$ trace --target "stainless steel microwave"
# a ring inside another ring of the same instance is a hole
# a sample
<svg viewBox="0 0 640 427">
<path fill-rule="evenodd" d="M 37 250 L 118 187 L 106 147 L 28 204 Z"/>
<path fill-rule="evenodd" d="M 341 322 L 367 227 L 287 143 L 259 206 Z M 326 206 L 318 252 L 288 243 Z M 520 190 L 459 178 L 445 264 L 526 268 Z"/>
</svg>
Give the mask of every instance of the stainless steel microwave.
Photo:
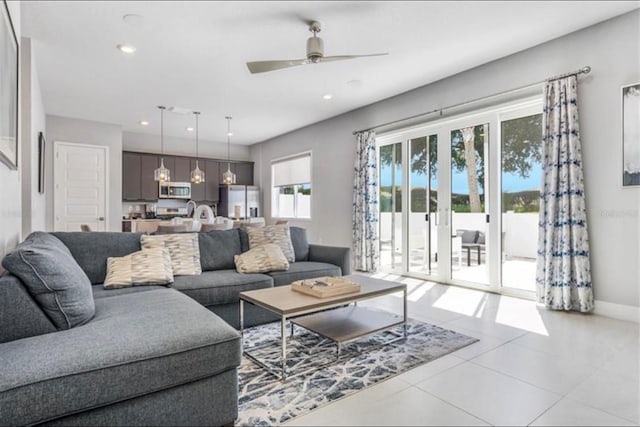
<svg viewBox="0 0 640 427">
<path fill-rule="evenodd" d="M 159 185 L 159 193 L 158 197 L 161 199 L 191 199 L 191 183 L 187 182 L 161 182 Z"/>
</svg>

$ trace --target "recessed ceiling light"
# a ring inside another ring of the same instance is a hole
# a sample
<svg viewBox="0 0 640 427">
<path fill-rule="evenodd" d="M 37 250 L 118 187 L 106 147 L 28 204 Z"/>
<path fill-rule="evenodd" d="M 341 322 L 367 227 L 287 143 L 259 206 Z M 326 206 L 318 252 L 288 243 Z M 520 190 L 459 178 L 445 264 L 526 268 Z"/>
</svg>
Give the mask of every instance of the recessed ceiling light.
<svg viewBox="0 0 640 427">
<path fill-rule="evenodd" d="M 192 127 L 186 127 L 186 131 L 191 132 L 195 129 Z"/>
<path fill-rule="evenodd" d="M 118 44 L 117 47 L 122 52 L 130 55 L 136 52 L 136 47 L 131 45 L 125 44 Z"/>
<path fill-rule="evenodd" d="M 227 136 L 233 136 L 233 132 L 229 132 L 228 131 Z"/>
<path fill-rule="evenodd" d="M 331 94 L 325 94 L 324 96 L 323 94 L 323 99 L 328 100 L 332 99 L 333 97 L 333 95 Z"/>
<path fill-rule="evenodd" d="M 145 120 L 141 120 L 140 122 L 139 120 L 139 124 L 142 126 L 148 126 L 149 124 L 149 122 Z"/>
</svg>

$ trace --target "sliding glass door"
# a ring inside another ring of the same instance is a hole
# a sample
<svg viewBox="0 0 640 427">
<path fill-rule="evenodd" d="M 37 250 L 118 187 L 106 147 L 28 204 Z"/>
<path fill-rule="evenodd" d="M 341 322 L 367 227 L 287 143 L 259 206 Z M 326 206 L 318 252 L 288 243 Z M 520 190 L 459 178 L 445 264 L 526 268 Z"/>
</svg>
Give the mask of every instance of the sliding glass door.
<svg viewBox="0 0 640 427">
<path fill-rule="evenodd" d="M 437 175 L 438 165 L 437 158 L 438 138 L 436 134 L 409 139 L 409 169 L 408 173 L 409 181 L 408 238 L 408 249 L 409 253 L 408 266 L 408 271 L 430 275 L 434 275 L 437 271 L 437 242 L 436 215 L 438 207 L 438 179 Z"/>
<path fill-rule="evenodd" d="M 403 174 L 402 160 L 403 144 L 399 142 L 393 142 L 379 146 L 378 156 L 379 160 L 379 175 L 380 239 L 380 264 L 381 270 L 398 273 L 402 273 L 403 260 L 402 253 L 402 216 L 403 208 L 402 204 Z"/>
<path fill-rule="evenodd" d="M 541 126 L 542 116 L 535 107 L 506 114 L 501 117 L 501 190 L 502 286 L 515 292 L 535 292 L 536 261 L 538 237 L 538 218 L 542 173 L 542 153 Z"/>
<path fill-rule="evenodd" d="M 535 250 L 537 239 L 537 216 L 540 176 L 540 114 L 541 104 L 538 99 L 527 102 L 461 116 L 385 135 L 379 136 L 381 271 L 401 274 L 498 292 L 526 294 L 533 292 L 535 279 Z"/>
<path fill-rule="evenodd" d="M 451 180 L 450 195 L 451 225 L 450 229 L 452 242 L 451 249 L 451 279 L 483 284 L 489 284 L 488 247 L 489 199 L 487 195 L 489 189 L 488 180 L 489 123 L 476 124 L 477 121 L 463 124 L 449 131 L 450 139 L 450 150 Z"/>
</svg>

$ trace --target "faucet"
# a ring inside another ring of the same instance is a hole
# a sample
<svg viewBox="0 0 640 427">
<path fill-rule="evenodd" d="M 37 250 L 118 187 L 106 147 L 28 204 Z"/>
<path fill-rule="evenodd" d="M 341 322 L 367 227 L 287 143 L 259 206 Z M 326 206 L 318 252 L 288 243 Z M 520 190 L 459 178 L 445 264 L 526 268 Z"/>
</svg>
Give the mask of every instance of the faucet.
<svg viewBox="0 0 640 427">
<path fill-rule="evenodd" d="M 196 211 L 197 205 L 195 201 L 191 200 L 189 200 L 186 205 L 187 211 L 187 215 L 197 220 L 199 218 L 196 218 Z M 191 214 L 189 214 L 189 206 L 192 206 Z"/>
</svg>

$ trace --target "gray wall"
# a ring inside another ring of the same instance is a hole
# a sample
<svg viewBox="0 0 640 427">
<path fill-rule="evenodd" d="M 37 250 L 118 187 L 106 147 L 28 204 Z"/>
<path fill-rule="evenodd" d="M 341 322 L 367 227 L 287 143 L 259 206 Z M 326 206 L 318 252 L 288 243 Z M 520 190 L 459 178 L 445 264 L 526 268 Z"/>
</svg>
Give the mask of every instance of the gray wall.
<svg viewBox="0 0 640 427">
<path fill-rule="evenodd" d="M 123 150 L 151 153 L 160 153 L 160 139 L 159 135 L 153 135 L 130 132 L 123 132 L 122 139 Z M 164 153 L 171 155 L 179 155 L 195 157 L 196 151 L 195 137 L 190 139 L 165 136 L 164 141 Z M 199 140 L 199 156 L 207 158 L 227 159 L 227 144 L 216 142 Z M 239 145 L 232 143 L 230 149 L 230 158 L 233 160 L 250 160 L 250 151 L 249 146 Z"/>
<path fill-rule="evenodd" d="M 22 187 L 22 235 L 26 237 L 31 231 L 45 230 L 45 195 L 38 192 L 39 165 L 38 136 L 40 132 L 45 132 L 45 114 L 37 70 L 36 57 L 31 39 L 22 37 L 21 44 L 21 69 L 22 111 L 21 141 L 22 157 L 21 169 Z"/>
<path fill-rule="evenodd" d="M 21 184 L 20 169 L 16 170 L 10 170 L 4 163 L 0 163 L 0 259 L 21 240 Z M 21 35 L 20 18 L 20 2 L 8 2 L 8 8 L 15 30 L 17 39 L 19 44 Z M 18 150 L 18 167 L 20 168 L 22 157 L 19 143 Z M 19 104 L 19 139 L 21 122 L 20 115 L 21 107 Z M 0 273 L 3 269 L 0 265 Z"/>
<path fill-rule="evenodd" d="M 592 273 L 596 299 L 612 303 L 639 306 L 638 206 L 640 188 L 621 188 L 621 86 L 640 81 L 639 35 L 640 11 L 636 10 L 627 14 L 400 95 L 252 146 L 251 155 L 256 164 L 256 178 L 263 189 L 264 210 L 270 222 L 270 163 L 272 159 L 308 150 L 313 152 L 312 178 L 313 182 L 312 221 L 295 223 L 308 229 L 311 241 L 336 245 L 351 245 L 352 188 L 355 153 L 353 131 L 497 93 L 543 80 L 548 77 L 591 65 L 592 74 L 580 77 L 579 96 L 587 204 L 591 244 Z"/>
<path fill-rule="evenodd" d="M 108 161 L 109 179 L 108 213 L 109 217 L 108 231 L 121 231 L 122 185 L 122 133 L 121 126 L 112 124 L 48 115 L 46 115 L 46 136 L 47 140 L 46 155 L 47 162 L 45 166 L 46 172 L 46 230 L 53 230 L 54 226 L 53 215 L 53 146 L 56 141 L 105 146 L 109 147 L 109 157 Z"/>
</svg>

